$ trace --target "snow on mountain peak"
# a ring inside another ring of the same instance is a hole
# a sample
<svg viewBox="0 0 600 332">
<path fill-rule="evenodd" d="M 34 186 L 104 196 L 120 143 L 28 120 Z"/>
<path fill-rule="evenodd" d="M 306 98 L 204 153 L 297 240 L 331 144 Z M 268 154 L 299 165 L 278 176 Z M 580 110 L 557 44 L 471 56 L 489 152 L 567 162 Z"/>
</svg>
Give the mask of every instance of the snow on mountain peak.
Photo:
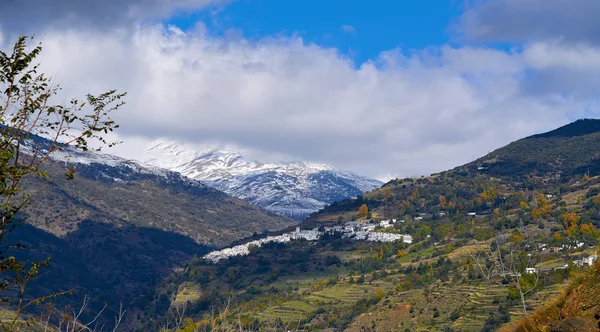
<svg viewBox="0 0 600 332">
<path fill-rule="evenodd" d="M 244 158 L 247 152 L 232 146 L 207 146 L 196 148 L 189 148 L 176 142 L 164 141 L 156 141 L 149 146 L 145 153 L 142 163 L 179 172 L 186 176 L 203 182 L 236 197 L 241 198 L 279 214 L 285 215 L 299 220 L 333 202 L 353 197 L 378 187 L 383 183 L 377 180 L 338 170 L 330 165 L 300 162 L 261 162 Z"/>
</svg>

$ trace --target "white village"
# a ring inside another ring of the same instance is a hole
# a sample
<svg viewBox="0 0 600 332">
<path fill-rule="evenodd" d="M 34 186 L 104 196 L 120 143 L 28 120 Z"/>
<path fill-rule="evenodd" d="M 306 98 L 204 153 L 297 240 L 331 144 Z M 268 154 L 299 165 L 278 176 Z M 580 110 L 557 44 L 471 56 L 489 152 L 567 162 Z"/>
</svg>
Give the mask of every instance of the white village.
<svg viewBox="0 0 600 332">
<path fill-rule="evenodd" d="M 342 235 L 342 237 L 357 240 L 376 242 L 389 242 L 402 241 L 409 244 L 413 242 L 412 235 L 389 233 L 381 230 L 393 227 L 396 222 L 405 222 L 402 220 L 391 219 L 382 221 L 374 224 L 361 222 L 348 222 L 343 225 L 330 227 L 316 228 L 308 230 L 301 230 L 298 226 L 295 231 L 275 236 L 270 236 L 243 244 L 228 248 L 211 252 L 202 258 L 213 263 L 218 263 L 221 259 L 227 259 L 234 256 L 244 256 L 249 254 L 252 247 L 260 247 L 264 244 L 273 242 L 282 243 L 303 239 L 309 241 L 315 241 L 319 239 L 326 233 L 332 234 L 337 233 Z"/>
</svg>

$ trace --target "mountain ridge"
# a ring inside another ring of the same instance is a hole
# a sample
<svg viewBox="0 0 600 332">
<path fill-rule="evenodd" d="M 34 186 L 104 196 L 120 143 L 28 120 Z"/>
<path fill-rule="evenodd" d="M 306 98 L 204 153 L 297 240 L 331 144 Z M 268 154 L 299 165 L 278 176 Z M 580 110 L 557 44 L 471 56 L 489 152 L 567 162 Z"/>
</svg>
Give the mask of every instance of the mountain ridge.
<svg viewBox="0 0 600 332">
<path fill-rule="evenodd" d="M 356 196 L 379 187 L 383 182 L 370 178 L 339 170 L 329 165 L 312 163 L 296 162 L 269 163 L 245 159 L 243 152 L 226 147 L 218 147 L 195 151 L 175 142 L 155 141 L 147 150 L 142 160 L 144 164 L 170 169 L 202 182 L 210 186 L 276 213 L 297 220 L 301 220 L 331 203 Z"/>
</svg>

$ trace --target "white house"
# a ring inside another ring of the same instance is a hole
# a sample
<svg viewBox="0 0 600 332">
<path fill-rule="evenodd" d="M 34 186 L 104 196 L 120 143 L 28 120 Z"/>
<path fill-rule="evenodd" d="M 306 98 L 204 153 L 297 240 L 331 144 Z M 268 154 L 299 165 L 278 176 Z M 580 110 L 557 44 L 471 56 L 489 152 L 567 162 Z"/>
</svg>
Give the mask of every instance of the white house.
<svg viewBox="0 0 600 332">
<path fill-rule="evenodd" d="M 578 266 L 582 266 L 587 265 L 591 266 L 596 262 L 597 258 L 597 253 L 593 255 L 579 260 L 574 261 L 573 263 Z"/>
</svg>

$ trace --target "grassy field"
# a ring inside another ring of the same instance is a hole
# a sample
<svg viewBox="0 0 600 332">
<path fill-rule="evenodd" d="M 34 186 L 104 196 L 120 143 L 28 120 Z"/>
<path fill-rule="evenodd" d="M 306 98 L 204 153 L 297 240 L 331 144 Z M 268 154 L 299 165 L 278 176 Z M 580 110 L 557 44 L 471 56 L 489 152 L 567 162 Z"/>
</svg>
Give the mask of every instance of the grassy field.
<svg viewBox="0 0 600 332">
<path fill-rule="evenodd" d="M 289 323 L 296 322 L 307 319 L 311 314 L 317 310 L 317 307 L 309 303 L 302 301 L 297 300 L 293 301 L 288 301 L 281 304 L 269 307 L 255 315 L 260 320 L 280 320 L 285 323 Z"/>
<path fill-rule="evenodd" d="M 200 287 L 197 285 L 193 285 L 191 286 L 183 286 L 183 289 L 178 292 L 176 297 L 175 299 L 175 303 L 184 303 L 188 301 L 194 302 L 195 301 L 199 299 L 201 295 Z"/>
</svg>

